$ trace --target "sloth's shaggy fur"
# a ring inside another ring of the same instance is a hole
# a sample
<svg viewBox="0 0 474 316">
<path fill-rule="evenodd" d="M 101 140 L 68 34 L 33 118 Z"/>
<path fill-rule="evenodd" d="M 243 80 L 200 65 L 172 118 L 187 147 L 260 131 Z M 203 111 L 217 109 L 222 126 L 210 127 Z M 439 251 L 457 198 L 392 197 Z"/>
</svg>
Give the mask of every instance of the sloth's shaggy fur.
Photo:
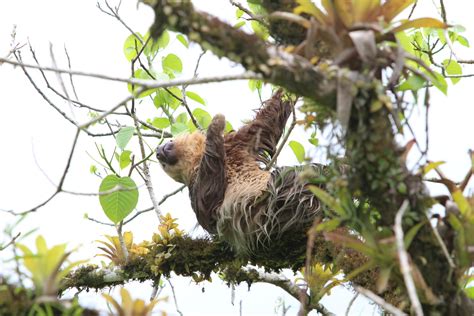
<svg viewBox="0 0 474 316">
<path fill-rule="evenodd" d="M 222 115 L 216 115 L 211 122 L 206 135 L 200 132 L 179 136 L 171 143 L 158 148 L 157 155 L 166 173 L 174 179 L 187 185 L 189 189 L 191 202 L 199 223 L 205 229 L 230 243 L 237 252 L 249 254 L 265 247 L 294 231 L 301 231 L 308 228 L 319 214 L 320 206 L 319 202 L 311 192 L 306 189 L 306 184 L 298 177 L 303 167 L 289 167 L 277 168 L 270 172 L 261 168 L 262 163 L 266 163 L 275 153 L 277 145 L 293 106 L 289 101 L 282 101 L 282 93 L 278 91 L 257 114 L 255 119 L 236 131 L 223 135 L 225 120 Z M 320 173 L 319 166 L 313 166 Z"/>
</svg>

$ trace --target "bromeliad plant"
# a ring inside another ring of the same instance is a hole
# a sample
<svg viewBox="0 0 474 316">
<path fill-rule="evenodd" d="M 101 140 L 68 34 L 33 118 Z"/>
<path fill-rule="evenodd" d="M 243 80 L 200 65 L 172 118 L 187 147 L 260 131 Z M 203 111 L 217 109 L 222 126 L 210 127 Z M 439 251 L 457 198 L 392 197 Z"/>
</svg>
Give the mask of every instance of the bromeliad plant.
<svg viewBox="0 0 474 316">
<path fill-rule="evenodd" d="M 368 58 L 370 54 L 376 53 L 374 44 L 394 39 L 393 35 L 404 30 L 418 28 L 448 28 L 445 23 L 433 18 L 421 18 L 410 20 L 393 21 L 398 15 L 415 2 L 415 0 L 390 0 L 383 2 L 379 0 L 321 0 L 321 7 L 316 6 L 311 0 L 297 0 L 298 5 L 294 9 L 295 14 L 301 15 L 296 21 L 308 29 L 307 38 L 304 44 L 306 53 L 315 52 L 313 46 L 322 42 L 329 48 L 330 57 L 337 57 L 343 52 L 348 53 L 347 49 L 355 48 L 361 58 Z M 309 60 L 317 56 L 306 55 Z"/>
<path fill-rule="evenodd" d="M 112 263 L 116 266 L 121 266 L 127 263 L 128 260 L 132 260 L 140 256 L 146 255 L 149 251 L 146 242 L 138 245 L 133 243 L 133 233 L 129 231 L 123 233 L 123 247 L 118 236 L 113 236 L 105 235 L 109 242 L 98 240 L 96 241 L 106 247 L 97 247 L 105 253 L 101 254 L 96 255 L 98 256 L 102 256 L 110 259 Z"/>
<path fill-rule="evenodd" d="M 140 299 L 133 299 L 128 291 L 123 287 L 120 292 L 122 300 L 121 304 L 111 296 L 107 294 L 101 294 L 113 308 L 115 312 L 109 315 L 128 316 L 151 316 L 153 312 L 154 306 L 160 302 L 166 302 L 168 298 L 152 299 L 148 304 L 144 301 Z M 162 316 L 168 315 L 165 312 L 161 312 Z"/>
<path fill-rule="evenodd" d="M 71 251 L 66 251 L 66 244 L 61 244 L 48 248 L 45 240 L 40 234 L 36 239 L 36 252 L 32 251 L 26 246 L 22 244 L 17 245 L 19 249 L 23 252 L 23 256 L 21 258 L 26 269 L 28 270 L 38 296 L 57 298 L 61 280 L 75 267 L 87 261 L 85 260 L 70 262 L 66 261 L 71 254 Z"/>
</svg>

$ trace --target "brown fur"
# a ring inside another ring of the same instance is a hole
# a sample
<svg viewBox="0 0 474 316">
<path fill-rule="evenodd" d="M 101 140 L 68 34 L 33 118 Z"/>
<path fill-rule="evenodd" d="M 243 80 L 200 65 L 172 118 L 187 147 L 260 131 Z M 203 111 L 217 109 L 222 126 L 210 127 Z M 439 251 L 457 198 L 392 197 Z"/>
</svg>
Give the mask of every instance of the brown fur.
<svg viewBox="0 0 474 316">
<path fill-rule="evenodd" d="M 214 117 L 205 136 L 199 132 L 177 137 L 173 144 L 178 163 L 170 166 L 164 164 L 165 171 L 175 180 L 184 183 L 189 187 L 191 203 L 201 226 L 211 233 L 215 233 L 232 244 L 239 252 L 249 252 L 280 234 L 281 230 L 286 231 L 297 225 L 306 225 L 313 220 L 319 207 L 312 194 L 304 189 L 304 184 L 300 183 L 294 171 L 288 172 L 276 171 L 272 172 L 261 170 L 261 163 L 266 163 L 275 153 L 277 144 L 290 114 L 292 105 L 287 101 L 282 101 L 282 94 L 279 90 L 257 114 L 255 119 L 235 132 L 223 135 L 225 120 L 221 114 Z M 276 182 L 281 184 L 283 191 L 275 187 Z"/>
</svg>

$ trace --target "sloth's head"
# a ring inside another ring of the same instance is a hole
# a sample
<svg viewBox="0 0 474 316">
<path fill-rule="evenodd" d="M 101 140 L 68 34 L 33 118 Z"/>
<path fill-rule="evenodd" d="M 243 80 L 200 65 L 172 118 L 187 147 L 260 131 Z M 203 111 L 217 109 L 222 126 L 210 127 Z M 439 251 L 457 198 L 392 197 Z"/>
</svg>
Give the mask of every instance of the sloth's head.
<svg viewBox="0 0 474 316">
<path fill-rule="evenodd" d="M 173 140 L 166 143 L 157 148 L 157 157 L 165 172 L 176 181 L 189 185 L 199 164 L 204 152 L 205 146 L 205 136 L 200 132 L 198 131 L 191 134 L 184 134 L 177 137 Z"/>
</svg>

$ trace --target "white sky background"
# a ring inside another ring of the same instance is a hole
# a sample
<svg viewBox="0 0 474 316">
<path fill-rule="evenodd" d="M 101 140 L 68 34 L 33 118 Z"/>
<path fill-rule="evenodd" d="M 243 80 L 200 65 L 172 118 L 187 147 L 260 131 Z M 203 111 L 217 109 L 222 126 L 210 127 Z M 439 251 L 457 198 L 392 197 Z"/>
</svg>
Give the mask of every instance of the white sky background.
<svg viewBox="0 0 474 316">
<path fill-rule="evenodd" d="M 26 210 L 41 202 L 55 190 L 33 159 L 56 184 L 63 171 L 76 129 L 44 102 L 29 83 L 20 68 L 14 69 L 8 65 L 0 65 L 0 72 L 0 143 L 2 151 L 0 157 L 0 209 Z M 124 78 L 129 77 L 130 67 L 123 54 L 123 43 L 129 33 L 119 22 L 99 11 L 95 1 L 63 1 L 1 0 L 0 5 L 0 57 L 8 53 L 12 27 L 17 24 L 17 42 L 24 43 L 29 38 L 42 65 L 51 65 L 48 43 L 52 43 L 60 68 L 67 68 L 63 50 L 65 44 L 70 55 L 73 69 L 111 75 Z M 449 87 L 448 98 L 437 92 L 432 93 L 432 105 L 430 115 L 430 146 L 429 159 L 448 161 L 443 169 L 452 179 L 461 180 L 469 166 L 468 149 L 474 149 L 474 92 L 472 79 L 463 79 L 458 85 Z M 115 230 L 83 219 L 84 214 L 105 221 L 97 197 L 83 197 L 61 194 L 38 212 L 30 215 L 19 229 L 23 231 L 38 226 L 50 245 L 67 241 L 73 246 L 83 244 L 75 259 L 91 257 L 98 252 L 93 241 L 105 234 L 113 235 Z M 231 291 L 215 276 L 212 284 L 194 285 L 188 279 L 174 278 L 180 308 L 185 315 L 239 315 L 239 301 L 243 300 L 243 315 L 273 315 L 277 297 L 284 297 L 288 305 L 293 305 L 288 314 L 296 314 L 298 303 L 279 289 L 271 285 L 255 284 L 249 293 L 246 286 L 237 287 L 235 306 L 231 306 Z M 206 99 L 210 114 L 224 113 L 234 127 L 239 127 L 241 120 L 252 117 L 251 109 L 259 107 L 258 97 L 250 92 L 245 81 L 189 87 Z M 81 192 L 96 192 L 101 180 L 88 172 L 92 162 L 86 151 L 96 157 L 94 141 L 108 145 L 108 150 L 112 149 L 110 141 L 103 139 L 93 139 L 82 134 L 65 185 L 65 189 Z M 128 95 L 126 85 L 89 78 L 75 77 L 75 83 L 80 100 L 91 105 L 106 109 L 115 105 Z M 474 44 L 474 22 L 471 17 L 474 7 L 470 0 L 451 0 L 446 2 L 449 21 L 464 26 L 468 29 L 464 35 Z M 142 4 L 136 9 L 136 1 L 123 0 L 121 13 L 124 19 L 135 31 L 145 33 L 153 20 L 152 10 Z M 191 232 L 196 222 L 185 191 L 171 198 L 162 208 L 163 213 L 169 212 L 178 219 L 181 228 Z M 243 72 L 241 68 L 223 60 L 218 60 L 208 52 L 203 58 L 199 72 L 201 77 Z M 139 217 L 124 228 L 133 231 L 136 241 L 150 238 L 157 225 L 156 216 L 150 212 Z M 226 1 L 198 0 L 196 6 L 233 22 L 235 10 Z M 182 77 L 189 78 L 200 50 L 196 45 L 186 52 L 176 40 L 166 52 L 175 52 L 183 59 L 185 72 Z M 156 193 L 160 197 L 180 186 L 165 175 L 157 165 L 152 165 L 151 170 Z M 322 303 L 339 315 L 344 313 L 351 295 L 342 291 L 335 291 Z M 374 309 L 359 298 L 351 311 L 353 315 L 370 315 Z M 418 16 L 436 16 L 431 0 L 419 0 Z M 151 286 L 127 286 L 133 289 L 133 296 L 149 297 Z M 138 106 L 138 113 L 146 117 L 153 117 L 154 106 L 146 103 Z M 282 155 L 279 164 L 297 164 L 293 155 L 288 148 Z M 138 210 L 150 206 L 146 190 L 142 190 Z M 458 46 L 460 59 L 474 59 L 473 49 L 461 50 Z M 0 228 L 14 219 L 11 215 L 0 213 Z M 96 293 L 85 294 L 85 302 L 103 301 Z M 86 120 L 85 112 L 76 111 L 76 117 L 81 123 Z M 27 48 L 23 48 L 24 61 L 32 62 Z M 55 99 L 65 112 L 69 113 L 68 105 Z M 56 77 L 50 74 L 49 81 L 59 87 Z M 176 313 L 170 303 L 165 309 L 171 314 Z M 301 138 L 302 131 L 297 131 L 290 139 Z M 414 127 L 421 132 L 424 128 L 421 122 Z M 474 69 L 464 67 L 465 73 L 474 73 Z M 153 139 L 148 142 L 153 148 L 157 141 Z M 41 78 L 35 73 L 36 82 L 41 82 Z M 170 292 L 168 286 L 164 291 L 165 295 Z M 442 192 L 436 186 L 433 191 Z"/>
</svg>

